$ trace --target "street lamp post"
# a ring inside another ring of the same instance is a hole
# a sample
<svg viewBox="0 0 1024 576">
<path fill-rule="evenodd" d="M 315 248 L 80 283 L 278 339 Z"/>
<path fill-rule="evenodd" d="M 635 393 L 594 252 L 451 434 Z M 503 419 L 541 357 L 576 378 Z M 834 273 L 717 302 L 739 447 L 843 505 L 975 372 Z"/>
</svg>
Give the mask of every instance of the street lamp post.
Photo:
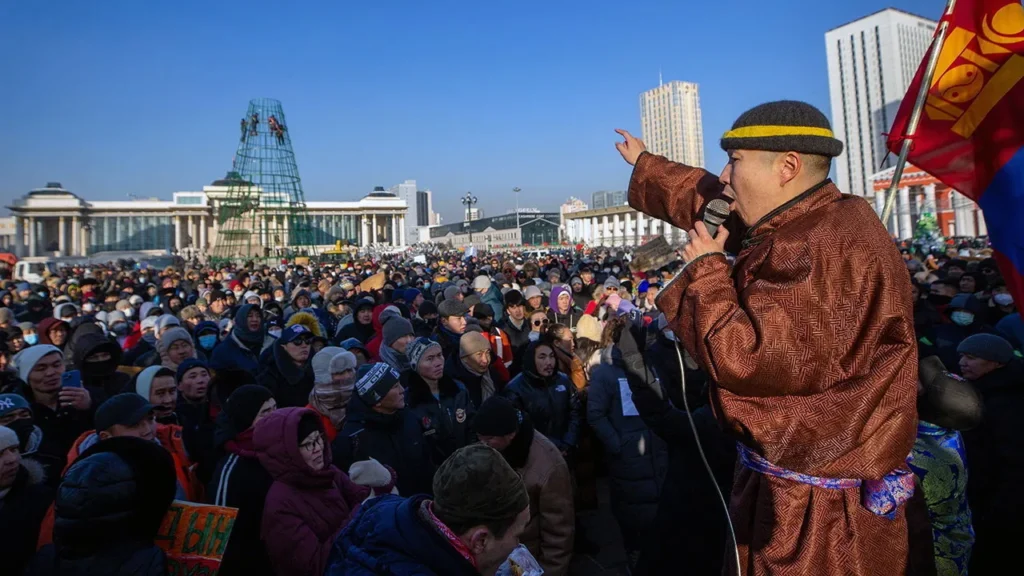
<svg viewBox="0 0 1024 576">
<path fill-rule="evenodd" d="M 518 197 L 521 190 L 519 187 L 514 187 L 512 191 L 515 195 L 516 199 L 516 207 L 517 225 L 517 229 L 521 228 L 520 227 L 520 217 Z"/>
<path fill-rule="evenodd" d="M 471 192 L 467 192 L 465 196 L 460 200 L 466 207 L 465 228 L 466 226 L 469 236 L 469 242 L 472 246 L 471 215 L 472 206 L 478 202 L 478 200 Z"/>
</svg>

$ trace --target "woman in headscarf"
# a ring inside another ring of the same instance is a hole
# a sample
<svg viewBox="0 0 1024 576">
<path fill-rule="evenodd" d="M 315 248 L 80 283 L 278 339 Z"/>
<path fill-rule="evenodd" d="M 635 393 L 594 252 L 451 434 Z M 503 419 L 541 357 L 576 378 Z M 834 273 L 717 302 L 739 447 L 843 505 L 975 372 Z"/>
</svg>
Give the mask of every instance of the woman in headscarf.
<svg viewBox="0 0 1024 576">
<path fill-rule="evenodd" d="M 309 403 L 306 407 L 314 411 L 320 416 L 328 441 L 332 443 L 345 422 L 346 408 L 353 392 L 356 375 L 356 357 L 350 352 L 340 347 L 326 347 L 314 355 L 312 362 L 314 377 L 314 387 L 309 396 Z"/>
</svg>

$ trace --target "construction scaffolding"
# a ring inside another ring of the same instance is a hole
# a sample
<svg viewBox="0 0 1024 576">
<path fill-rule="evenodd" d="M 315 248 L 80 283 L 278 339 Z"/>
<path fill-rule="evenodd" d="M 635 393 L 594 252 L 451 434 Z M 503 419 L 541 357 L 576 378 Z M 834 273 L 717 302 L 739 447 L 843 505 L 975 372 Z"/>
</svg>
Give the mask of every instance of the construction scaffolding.
<svg viewBox="0 0 1024 576">
<path fill-rule="evenodd" d="M 217 239 L 211 253 L 213 262 L 269 261 L 300 256 L 315 256 L 314 236 L 311 219 L 307 211 L 291 138 L 280 101 L 266 98 L 250 100 L 246 115 L 241 119 L 239 141 L 232 168 L 225 180 L 229 190 L 217 208 Z"/>
</svg>

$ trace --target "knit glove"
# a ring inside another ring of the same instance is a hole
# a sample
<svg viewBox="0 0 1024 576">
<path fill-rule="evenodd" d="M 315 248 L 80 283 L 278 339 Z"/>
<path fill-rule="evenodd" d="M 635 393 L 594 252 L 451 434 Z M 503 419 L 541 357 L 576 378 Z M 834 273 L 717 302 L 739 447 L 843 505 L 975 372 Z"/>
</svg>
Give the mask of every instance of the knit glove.
<svg viewBox="0 0 1024 576">
<path fill-rule="evenodd" d="M 353 463 L 348 472 L 350 478 L 355 484 L 372 488 L 373 497 L 390 493 L 398 495 L 398 491 L 395 485 L 397 477 L 395 470 L 391 467 L 380 464 L 375 458 Z"/>
</svg>

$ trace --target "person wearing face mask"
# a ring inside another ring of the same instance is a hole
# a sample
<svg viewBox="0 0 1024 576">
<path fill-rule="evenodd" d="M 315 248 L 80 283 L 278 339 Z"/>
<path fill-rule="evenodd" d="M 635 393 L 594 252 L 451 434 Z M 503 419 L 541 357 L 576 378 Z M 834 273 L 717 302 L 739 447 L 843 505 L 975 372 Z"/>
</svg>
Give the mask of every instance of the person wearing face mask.
<svg viewBox="0 0 1024 576">
<path fill-rule="evenodd" d="M 124 346 L 132 346 L 124 353 L 123 364 L 134 366 L 142 357 L 155 351 L 157 338 L 156 334 L 157 316 L 147 316 L 142 319 L 139 325 L 139 338 L 133 345 L 131 336 L 125 341 Z"/>
<path fill-rule="evenodd" d="M 327 346 L 313 356 L 312 365 L 314 373 L 314 387 L 309 396 L 309 404 L 305 407 L 316 412 L 321 419 L 328 442 L 333 442 L 345 421 L 346 409 L 352 393 L 356 376 L 356 360 L 355 355 L 342 348 Z"/>
<path fill-rule="evenodd" d="M 981 303 L 974 295 L 960 294 L 953 298 L 946 310 L 946 315 L 951 323 L 937 325 L 934 330 L 936 355 L 941 359 L 947 370 L 954 373 L 958 373 L 959 359 L 957 348 L 963 340 L 975 334 L 990 333 L 994 330 L 985 324 L 981 316 L 983 309 Z"/>
<path fill-rule="evenodd" d="M 418 307 L 416 312 L 412 319 L 413 328 L 417 337 L 425 337 L 429 338 L 437 326 L 438 316 L 438 310 L 436 305 L 432 301 L 424 300 Z"/>
<path fill-rule="evenodd" d="M 18 324 L 22 331 L 23 339 L 26 347 L 34 345 L 39 342 L 38 335 L 36 331 L 36 326 L 32 323 L 26 322 Z"/>
<path fill-rule="evenodd" d="M 386 478 L 383 483 L 372 488 L 360 485 L 331 463 L 332 454 L 319 418 L 313 411 L 302 408 L 285 408 L 273 412 L 255 426 L 253 443 L 258 459 L 274 480 L 267 494 L 263 515 L 261 533 L 272 566 L 277 574 L 301 576 L 322 576 L 334 541 L 359 506 L 370 497 L 390 493 L 394 486 L 395 474 L 374 461 L 358 463 L 360 468 L 373 468 L 369 476 Z"/>
<path fill-rule="evenodd" d="M 219 342 L 219 328 L 215 322 L 203 320 L 197 324 L 193 333 L 195 346 L 200 351 L 208 358 L 212 358 L 213 351 L 217 346 Z"/>
<path fill-rule="evenodd" d="M 985 309 L 985 315 L 987 323 L 994 326 L 998 324 L 1002 319 L 1017 311 L 1014 302 L 1013 297 L 1005 283 L 1002 279 L 996 278 L 990 284 L 991 292 L 991 296 L 989 304 Z"/>
<path fill-rule="evenodd" d="M 69 360 L 73 368 L 80 371 L 82 384 L 91 390 L 96 391 L 94 395 L 97 406 L 106 399 L 122 392 L 131 382 L 131 376 L 117 370 L 122 360 L 123 353 L 117 343 L 98 331 L 89 331 L 77 336 L 75 345 L 69 356 Z"/>
</svg>

